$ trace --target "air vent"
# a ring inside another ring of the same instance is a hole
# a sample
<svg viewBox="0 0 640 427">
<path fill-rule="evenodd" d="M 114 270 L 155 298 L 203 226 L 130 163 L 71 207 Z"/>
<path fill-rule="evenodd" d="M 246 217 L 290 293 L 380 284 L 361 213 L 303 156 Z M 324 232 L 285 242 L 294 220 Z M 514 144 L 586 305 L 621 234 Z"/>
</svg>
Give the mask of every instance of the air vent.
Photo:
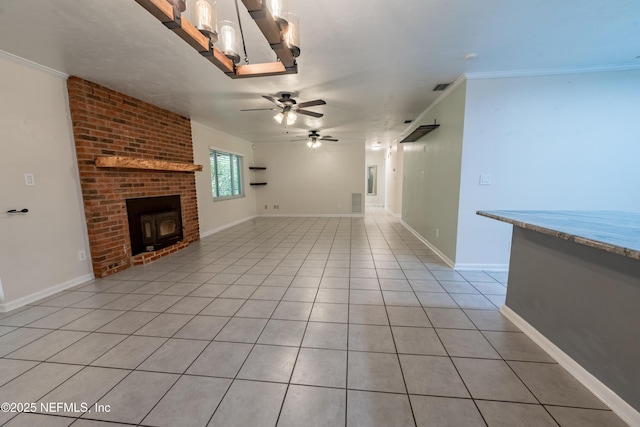
<svg viewBox="0 0 640 427">
<path fill-rule="evenodd" d="M 409 124 L 413 122 L 413 120 L 406 120 L 405 119 L 404 124 Z"/>
<path fill-rule="evenodd" d="M 440 125 L 435 122 L 434 119 L 434 124 L 428 125 L 424 125 L 420 126 L 402 140 L 401 139 L 400 143 L 415 142 L 421 138 L 425 135 L 438 128 Z"/>
<path fill-rule="evenodd" d="M 352 193 L 352 213 L 362 213 L 362 193 Z"/>
<path fill-rule="evenodd" d="M 443 91 L 452 83 L 447 83 L 443 84 L 438 84 L 434 87 L 433 91 Z"/>
</svg>

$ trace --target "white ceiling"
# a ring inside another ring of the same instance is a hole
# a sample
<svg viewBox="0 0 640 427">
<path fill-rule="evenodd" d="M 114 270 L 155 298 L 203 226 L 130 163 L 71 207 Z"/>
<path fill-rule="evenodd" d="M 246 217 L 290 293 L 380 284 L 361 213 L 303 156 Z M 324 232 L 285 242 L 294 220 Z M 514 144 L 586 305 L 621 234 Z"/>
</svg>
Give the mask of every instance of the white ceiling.
<svg viewBox="0 0 640 427">
<path fill-rule="evenodd" d="M 415 118 L 441 94 L 432 90 L 437 83 L 451 82 L 464 73 L 534 74 L 542 70 L 557 72 L 587 69 L 640 68 L 640 0 L 395 0 L 290 0 L 290 10 L 300 16 L 302 55 L 298 58 L 299 74 L 232 81 L 132 0 L 0 0 L 0 49 L 69 75 L 76 75 L 194 119 L 219 130 L 253 142 L 286 142 L 314 128 L 340 139 L 340 143 L 361 142 L 391 142 L 408 128 L 402 121 Z M 273 105 L 259 95 L 277 93 L 291 91 L 299 102 L 322 98 L 328 105 L 309 108 L 326 115 L 321 119 L 299 116 L 298 122 L 288 130 L 276 124 L 271 111 L 239 112 L 247 108 L 268 108 Z M 273 62 L 275 56 L 239 0 L 250 62 Z M 220 20 L 234 16 L 233 0 L 217 0 Z M 477 53 L 477 59 L 464 60 L 467 53 Z"/>
</svg>

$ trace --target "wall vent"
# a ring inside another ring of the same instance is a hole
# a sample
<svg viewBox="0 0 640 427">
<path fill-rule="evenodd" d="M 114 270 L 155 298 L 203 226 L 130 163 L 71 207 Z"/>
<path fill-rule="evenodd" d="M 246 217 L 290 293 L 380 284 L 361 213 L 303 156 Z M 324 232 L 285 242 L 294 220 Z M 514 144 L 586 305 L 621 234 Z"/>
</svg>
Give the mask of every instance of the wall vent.
<svg viewBox="0 0 640 427">
<path fill-rule="evenodd" d="M 452 83 L 447 83 L 443 84 L 438 84 L 434 87 L 433 91 L 443 91 Z"/>
<path fill-rule="evenodd" d="M 352 193 L 352 213 L 362 213 L 362 193 Z"/>
</svg>

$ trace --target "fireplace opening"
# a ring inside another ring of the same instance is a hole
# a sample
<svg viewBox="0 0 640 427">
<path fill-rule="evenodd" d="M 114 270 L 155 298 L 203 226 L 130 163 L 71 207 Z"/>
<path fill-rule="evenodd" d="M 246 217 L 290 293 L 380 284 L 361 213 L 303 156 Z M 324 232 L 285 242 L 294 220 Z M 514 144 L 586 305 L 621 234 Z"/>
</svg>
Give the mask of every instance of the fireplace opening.
<svg viewBox="0 0 640 427">
<path fill-rule="evenodd" d="M 145 252 L 150 252 L 158 250 L 182 241 L 183 235 L 181 220 L 180 195 L 129 199 L 126 200 L 129 225 L 129 229 L 131 241 L 132 255 L 136 255 Z"/>
</svg>

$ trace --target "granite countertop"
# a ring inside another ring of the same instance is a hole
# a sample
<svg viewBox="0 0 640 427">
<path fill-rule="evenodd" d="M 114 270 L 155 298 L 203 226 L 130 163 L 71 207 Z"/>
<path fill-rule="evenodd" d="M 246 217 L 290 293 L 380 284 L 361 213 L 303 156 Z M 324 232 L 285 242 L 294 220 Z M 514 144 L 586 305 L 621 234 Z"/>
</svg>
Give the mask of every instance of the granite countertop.
<svg viewBox="0 0 640 427">
<path fill-rule="evenodd" d="M 522 228 L 531 230 L 631 258 L 640 260 L 640 213 L 615 211 L 519 211 L 501 210 L 499 211 L 477 211 L 478 215 L 506 222 Z"/>
</svg>

